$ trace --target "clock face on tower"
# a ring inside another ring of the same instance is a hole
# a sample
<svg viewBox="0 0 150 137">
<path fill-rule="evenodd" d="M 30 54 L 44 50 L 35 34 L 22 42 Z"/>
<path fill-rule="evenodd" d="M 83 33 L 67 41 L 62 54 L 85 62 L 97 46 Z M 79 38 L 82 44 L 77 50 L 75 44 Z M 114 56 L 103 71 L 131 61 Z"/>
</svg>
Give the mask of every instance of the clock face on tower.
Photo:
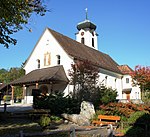
<svg viewBox="0 0 150 137">
<path fill-rule="evenodd" d="M 81 36 L 85 35 L 84 34 L 84 32 L 81 32 Z"/>
</svg>

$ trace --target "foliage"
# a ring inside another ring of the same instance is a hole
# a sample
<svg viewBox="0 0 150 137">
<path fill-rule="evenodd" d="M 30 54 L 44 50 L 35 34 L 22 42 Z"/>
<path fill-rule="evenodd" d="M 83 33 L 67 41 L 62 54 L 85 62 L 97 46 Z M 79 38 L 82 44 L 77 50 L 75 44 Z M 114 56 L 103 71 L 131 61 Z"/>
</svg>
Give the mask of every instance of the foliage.
<svg viewBox="0 0 150 137">
<path fill-rule="evenodd" d="M 142 137 L 145 133 L 144 129 L 140 127 L 136 127 L 130 126 L 126 129 L 126 135 L 132 137 Z"/>
<path fill-rule="evenodd" d="M 150 118 L 150 114 L 146 113 L 143 111 L 137 111 L 131 115 L 127 120 L 127 122 L 125 126 L 124 127 L 124 128 L 126 132 L 127 137 L 128 135 L 132 136 L 136 136 L 138 135 L 139 137 L 145 135 L 143 136 L 148 136 L 149 133 L 147 132 L 150 127 L 150 122 L 149 124 Z"/>
<path fill-rule="evenodd" d="M 4 95 L 3 97 L 4 103 L 6 101 L 10 101 L 11 100 L 11 96 L 9 95 Z"/>
<path fill-rule="evenodd" d="M 150 114 L 147 113 L 143 111 L 136 111 L 135 113 L 131 114 L 129 118 L 128 117 L 128 122 L 133 123 L 146 123 L 144 124 L 149 123 L 150 119 Z"/>
<path fill-rule="evenodd" d="M 121 116 L 121 122 L 119 123 L 123 123 L 123 130 L 125 134 L 125 135 L 130 136 L 137 137 L 137 133 L 139 137 L 150 133 L 146 133 L 146 125 L 147 127 L 147 132 L 149 128 L 150 130 L 150 122 L 149 124 L 150 118 L 150 107 L 148 105 L 142 104 L 123 103 L 120 102 L 118 103 L 110 103 L 106 105 L 104 105 L 104 104 L 100 106 L 100 110 L 96 111 L 96 115 L 102 114 L 107 115 L 116 115 Z"/>
<path fill-rule="evenodd" d="M 104 105 L 100 105 L 100 109 L 104 110 L 105 112 L 105 114 L 109 115 L 113 115 L 126 116 L 124 117 L 128 118 L 134 113 L 137 111 L 142 111 L 148 113 L 150 113 L 150 109 L 149 106 L 148 106 L 141 104 L 137 105 L 139 104 L 125 103 L 121 103 L 122 102 L 118 103 L 110 103 L 106 105 L 102 104 Z"/>
<path fill-rule="evenodd" d="M 0 72 L 0 82 L 2 83 L 6 83 L 7 84 L 14 80 L 18 79 L 19 78 L 24 75 L 25 75 L 25 72 L 23 68 L 22 67 L 20 68 L 10 68 L 9 70 L 1 69 Z"/>
<path fill-rule="evenodd" d="M 14 91 L 14 96 L 18 101 L 18 99 L 22 99 L 23 94 L 22 89 L 22 87 L 17 86 L 13 87 L 16 89 L 14 89 L 15 93 Z"/>
<path fill-rule="evenodd" d="M 108 88 L 104 87 L 100 89 L 100 103 L 103 104 L 107 104 L 111 102 L 115 102 L 116 100 L 117 95 L 117 91 L 112 89 L 113 88 Z"/>
<path fill-rule="evenodd" d="M 98 101 L 99 97 L 99 88 L 97 86 L 98 79 L 99 77 L 98 72 L 99 74 L 99 69 L 96 67 L 92 65 L 92 63 L 86 60 L 87 61 L 78 61 L 76 60 L 75 64 L 71 64 L 71 69 L 69 70 L 69 74 L 71 81 L 70 79 L 70 84 L 74 86 L 73 95 L 73 97 L 78 99 L 79 101 L 80 102 L 85 101 L 89 101 L 93 103 L 94 104 Z"/>
<path fill-rule="evenodd" d="M 34 97 L 34 108 L 41 108 L 50 109 L 51 113 L 52 114 L 56 115 L 64 113 L 79 113 L 80 107 L 80 106 L 79 102 L 75 99 L 74 99 L 69 96 L 64 96 L 64 93 L 60 92 L 62 93 L 50 94 L 49 96 L 45 96 L 38 98 L 40 97 Z"/>
<path fill-rule="evenodd" d="M 48 127 L 51 121 L 50 117 L 46 116 L 42 116 L 39 121 L 39 125 L 43 128 L 47 127 L 47 125 Z"/>
<path fill-rule="evenodd" d="M 135 69 L 131 74 L 133 85 L 139 85 L 141 89 L 142 93 L 142 98 L 143 102 L 145 98 L 146 100 L 149 99 L 150 99 L 147 95 L 149 91 L 150 94 L 150 66 L 143 67 L 139 65 L 135 67 Z"/>
<path fill-rule="evenodd" d="M 39 15 L 43 16 L 47 10 L 46 9 L 45 5 L 43 5 L 43 1 L 41 0 L 1 0 L 0 3 L 0 39 L 0 44 L 3 44 L 7 49 L 9 46 L 9 44 L 11 44 L 15 45 L 17 41 L 17 40 L 9 36 L 17 32 L 22 29 L 23 29 L 23 25 L 27 24 L 29 21 L 29 19 L 33 13 L 39 14 Z"/>
<path fill-rule="evenodd" d="M 63 119 L 57 116 L 53 115 L 51 116 L 50 117 L 51 121 L 58 122 L 62 120 Z"/>
<path fill-rule="evenodd" d="M 20 68 L 10 68 L 9 70 L 1 69 L 0 70 L 0 83 L 3 83 L 8 84 L 12 81 L 17 79 L 23 76 L 24 74 L 25 76 L 25 72 L 23 68 L 22 67 Z M 22 88 L 20 87 L 15 87 L 15 91 L 14 95 L 15 97 L 20 99 L 21 97 L 22 99 Z"/>
<path fill-rule="evenodd" d="M 150 88 L 150 66 L 144 67 L 143 67 L 139 65 L 135 67 L 135 69 L 131 74 L 133 80 L 133 84 L 136 85 L 140 85 L 141 87 L 144 86 L 144 89 Z"/>
</svg>

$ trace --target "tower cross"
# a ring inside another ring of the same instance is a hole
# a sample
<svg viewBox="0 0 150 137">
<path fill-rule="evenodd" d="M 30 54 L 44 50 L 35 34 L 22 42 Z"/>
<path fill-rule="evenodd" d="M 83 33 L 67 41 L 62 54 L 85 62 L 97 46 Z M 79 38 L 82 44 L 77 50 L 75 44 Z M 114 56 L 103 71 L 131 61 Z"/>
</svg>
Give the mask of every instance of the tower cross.
<svg viewBox="0 0 150 137">
<path fill-rule="evenodd" d="M 86 7 L 85 12 L 86 10 L 86 20 L 88 20 L 88 9 Z"/>
</svg>

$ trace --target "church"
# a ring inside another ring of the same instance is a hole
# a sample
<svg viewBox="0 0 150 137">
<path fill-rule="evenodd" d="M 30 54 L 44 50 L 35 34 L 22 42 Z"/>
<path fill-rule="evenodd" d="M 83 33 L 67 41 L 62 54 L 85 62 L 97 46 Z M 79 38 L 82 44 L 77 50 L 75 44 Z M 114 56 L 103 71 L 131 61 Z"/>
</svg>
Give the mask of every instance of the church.
<svg viewBox="0 0 150 137">
<path fill-rule="evenodd" d="M 24 103 L 33 103 L 32 89 L 36 89 L 45 90 L 49 93 L 54 93 L 57 91 L 63 92 L 67 95 L 73 92 L 73 85 L 69 84 L 69 80 L 70 78 L 68 72 L 71 68 L 71 64 L 75 63 L 76 60 L 82 61 L 87 60 L 91 62 L 95 66 L 99 67 L 99 79 L 98 84 L 117 90 L 117 100 L 124 102 L 130 102 L 128 101 L 136 102 L 140 101 L 141 97 L 141 92 L 139 86 L 132 86 L 132 79 L 130 74 L 133 70 L 127 65 L 120 65 L 112 59 L 109 55 L 102 52 L 98 50 L 98 35 L 96 31 L 97 26 L 86 17 L 86 19 L 82 22 L 78 23 L 77 26 L 76 41 L 64 35 L 49 28 L 46 28 L 41 36 L 37 42 L 35 46 L 27 60 L 24 67 L 26 74 L 25 76 L 10 83 L 13 87 L 19 85 L 23 87 Z M 12 100 L 13 98 L 14 88 L 12 88 Z"/>
</svg>

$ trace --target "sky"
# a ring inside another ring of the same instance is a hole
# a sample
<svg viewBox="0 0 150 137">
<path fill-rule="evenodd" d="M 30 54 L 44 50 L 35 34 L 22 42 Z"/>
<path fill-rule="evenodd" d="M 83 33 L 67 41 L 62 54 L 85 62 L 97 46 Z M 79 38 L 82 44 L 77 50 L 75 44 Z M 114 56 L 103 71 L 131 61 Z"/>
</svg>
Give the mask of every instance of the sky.
<svg viewBox="0 0 150 137">
<path fill-rule="evenodd" d="M 119 65 L 128 64 L 133 70 L 136 65 L 150 66 L 150 0 L 45 0 L 45 3 L 50 11 L 51 12 L 47 12 L 45 16 L 41 17 L 34 14 L 29 20 L 28 25 L 24 26 L 24 29 L 11 36 L 18 40 L 17 45 L 10 45 L 9 49 L 7 49 L 2 45 L 0 45 L 0 69 L 9 69 L 12 67 L 21 67 L 22 63 L 27 59 L 46 27 L 48 27 L 56 31 L 73 39 L 75 39 L 75 34 L 77 31 L 76 27 L 78 23 L 85 20 L 85 9 L 88 8 L 88 19 L 92 22 L 97 26 L 96 32 L 99 34 L 98 39 L 98 46 L 100 51 L 107 54 L 113 58 Z M 31 32 L 26 28 L 31 28 L 33 32 Z"/>
</svg>

